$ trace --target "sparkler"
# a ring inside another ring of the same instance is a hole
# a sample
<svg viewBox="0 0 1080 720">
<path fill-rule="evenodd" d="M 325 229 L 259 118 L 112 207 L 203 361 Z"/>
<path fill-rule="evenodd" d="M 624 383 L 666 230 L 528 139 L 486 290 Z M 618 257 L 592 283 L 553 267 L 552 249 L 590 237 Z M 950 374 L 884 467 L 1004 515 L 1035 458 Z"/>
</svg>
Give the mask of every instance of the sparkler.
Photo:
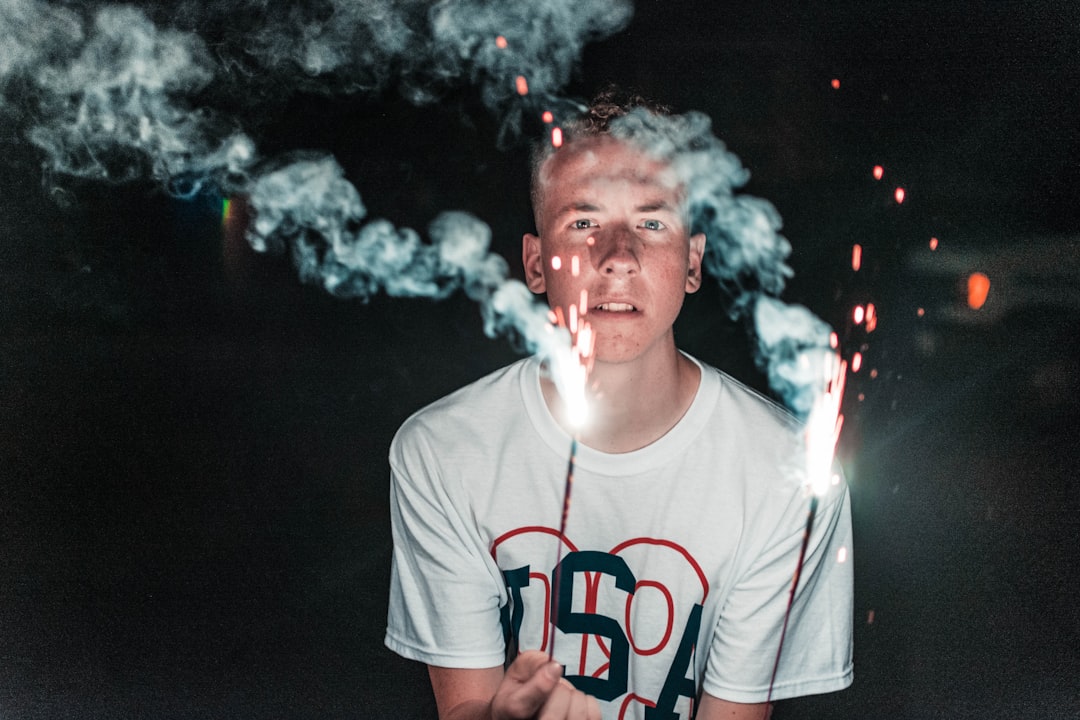
<svg viewBox="0 0 1080 720">
<path fill-rule="evenodd" d="M 587 418 L 586 383 L 592 366 L 594 337 L 589 323 L 584 319 L 588 306 L 587 290 L 582 290 L 579 303 L 572 306 L 564 313 L 561 307 L 555 308 L 551 314 L 552 323 L 570 332 L 571 342 L 569 353 L 561 356 L 562 362 L 551 362 L 549 372 L 559 391 L 566 419 L 573 431 L 564 487 L 559 529 L 557 536 L 556 562 L 552 585 L 551 639 L 548 649 L 549 660 L 554 658 L 556 631 L 555 625 L 558 617 L 561 580 L 561 563 L 571 499 L 579 431 Z M 577 257 L 573 257 L 571 264 L 572 269 L 577 267 Z"/>
<path fill-rule="evenodd" d="M 822 390 L 816 398 L 807 421 L 805 432 L 806 464 L 806 488 L 810 495 L 810 501 L 806 523 L 786 608 L 766 702 L 765 719 L 769 714 L 769 706 L 779 667 L 785 637 L 797 589 L 799 584 L 812 531 L 819 499 L 826 494 L 832 485 L 839 484 L 840 478 L 832 472 L 833 458 L 843 423 L 841 408 L 846 378 L 847 362 L 834 352 L 827 352 L 823 358 Z M 831 338 L 834 347 L 838 344 L 835 333 Z"/>
</svg>

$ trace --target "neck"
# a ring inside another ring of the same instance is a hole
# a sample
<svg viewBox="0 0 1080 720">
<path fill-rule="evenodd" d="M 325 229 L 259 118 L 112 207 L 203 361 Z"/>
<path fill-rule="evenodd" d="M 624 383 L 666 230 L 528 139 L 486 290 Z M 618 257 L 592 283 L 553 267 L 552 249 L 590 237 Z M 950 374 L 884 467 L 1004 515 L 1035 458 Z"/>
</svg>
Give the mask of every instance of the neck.
<svg viewBox="0 0 1080 720">
<path fill-rule="evenodd" d="M 567 433 L 575 434 L 583 444 L 603 452 L 622 453 L 640 449 L 659 439 L 678 423 L 692 402 L 700 382 L 700 368 L 672 346 L 672 353 L 657 362 L 595 363 L 590 375 L 587 393 L 589 405 L 589 419 L 585 427 L 575 433 L 566 420 L 561 401 L 553 384 L 546 377 L 542 381 L 543 393 L 549 409 Z"/>
</svg>

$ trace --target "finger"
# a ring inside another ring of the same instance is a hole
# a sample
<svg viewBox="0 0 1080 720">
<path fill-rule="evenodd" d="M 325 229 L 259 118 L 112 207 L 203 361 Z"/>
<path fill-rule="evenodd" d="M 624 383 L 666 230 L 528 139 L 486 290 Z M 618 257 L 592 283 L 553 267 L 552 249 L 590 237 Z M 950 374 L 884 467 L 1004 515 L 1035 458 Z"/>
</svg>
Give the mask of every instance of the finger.
<svg viewBox="0 0 1080 720">
<path fill-rule="evenodd" d="M 510 687 L 501 703 L 509 713 L 512 717 L 530 717 L 543 707 L 557 686 L 562 674 L 562 668 L 558 663 L 547 662 L 546 656 L 541 664 L 522 682 L 519 678 L 517 687 Z M 529 662 L 515 672 L 517 679 L 528 668 L 533 668 L 533 663 Z"/>
<path fill-rule="evenodd" d="M 586 697 L 587 706 L 585 715 L 588 720 L 602 720 L 601 710 L 597 699 L 591 695 Z"/>
<path fill-rule="evenodd" d="M 506 674 L 519 682 L 525 682 L 531 677 L 545 664 L 550 661 L 547 654 L 539 651 L 526 651 L 521 653 L 514 660 L 508 669 Z"/>
<path fill-rule="evenodd" d="M 576 717 L 571 714 L 572 705 L 576 691 L 572 687 L 560 682 L 553 690 L 536 716 L 538 720 L 566 720 Z"/>
</svg>

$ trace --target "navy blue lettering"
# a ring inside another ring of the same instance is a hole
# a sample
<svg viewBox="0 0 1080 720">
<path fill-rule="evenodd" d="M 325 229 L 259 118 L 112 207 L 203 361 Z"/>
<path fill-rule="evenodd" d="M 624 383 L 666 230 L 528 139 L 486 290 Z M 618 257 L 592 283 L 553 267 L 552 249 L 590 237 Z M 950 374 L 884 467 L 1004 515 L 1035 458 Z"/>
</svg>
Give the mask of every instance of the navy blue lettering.
<svg viewBox="0 0 1080 720">
<path fill-rule="evenodd" d="M 628 681 L 629 642 L 619 622 L 609 617 L 592 613 L 572 612 L 575 573 L 596 572 L 614 577 L 616 588 L 633 595 L 636 587 L 636 579 L 625 561 L 617 556 L 595 551 L 569 552 L 560 563 L 561 580 L 558 599 L 552 598 L 552 613 L 558 613 L 554 623 L 563 632 L 606 637 L 609 641 L 610 651 L 610 660 L 606 679 L 579 675 L 564 676 L 578 689 L 602 700 L 611 701 L 626 693 Z"/>
<path fill-rule="evenodd" d="M 698 636 L 703 608 L 701 604 L 695 604 L 690 614 L 675 657 L 669 669 L 668 674 L 655 706 L 645 710 L 644 720 L 677 720 L 679 716 L 675 711 L 675 705 L 681 695 L 695 700 L 697 692 L 695 681 L 685 676 L 693 658 L 693 652 Z"/>
<path fill-rule="evenodd" d="M 508 663 L 513 661 L 518 653 L 518 644 L 524 612 L 524 605 L 521 593 L 521 588 L 529 586 L 530 581 L 528 565 L 522 567 L 502 572 L 510 597 L 508 603 L 501 608 L 501 620 L 506 650 L 506 658 Z"/>
</svg>

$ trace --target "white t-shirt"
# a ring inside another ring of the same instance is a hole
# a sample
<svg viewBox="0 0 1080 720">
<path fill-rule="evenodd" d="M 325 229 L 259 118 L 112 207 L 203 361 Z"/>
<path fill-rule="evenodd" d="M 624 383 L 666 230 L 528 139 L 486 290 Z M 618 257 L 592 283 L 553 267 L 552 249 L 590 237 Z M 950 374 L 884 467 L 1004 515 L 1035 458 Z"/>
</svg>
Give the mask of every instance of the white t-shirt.
<svg viewBox="0 0 1080 720">
<path fill-rule="evenodd" d="M 540 390 L 540 362 L 531 357 L 508 366 L 430 405 L 406 421 L 391 444 L 391 516 L 395 540 L 386 646 L 405 657 L 442 667 L 487 668 L 504 664 L 509 648 L 547 650 L 554 633 L 555 653 L 573 684 L 600 699 L 604 717 L 689 718 L 699 690 L 737 703 L 766 701 L 809 508 L 800 467 L 805 456 L 798 424 L 786 411 L 712 367 L 702 365 L 701 383 L 688 412 L 671 431 L 644 449 L 613 455 L 578 445 L 565 542 L 560 548 L 558 536 L 571 439 L 551 417 Z M 839 484 L 820 500 L 772 694 L 773 699 L 840 690 L 852 682 L 852 573 L 850 511 L 846 485 Z M 558 631 L 550 627 L 555 566 L 562 562 Z"/>
</svg>

